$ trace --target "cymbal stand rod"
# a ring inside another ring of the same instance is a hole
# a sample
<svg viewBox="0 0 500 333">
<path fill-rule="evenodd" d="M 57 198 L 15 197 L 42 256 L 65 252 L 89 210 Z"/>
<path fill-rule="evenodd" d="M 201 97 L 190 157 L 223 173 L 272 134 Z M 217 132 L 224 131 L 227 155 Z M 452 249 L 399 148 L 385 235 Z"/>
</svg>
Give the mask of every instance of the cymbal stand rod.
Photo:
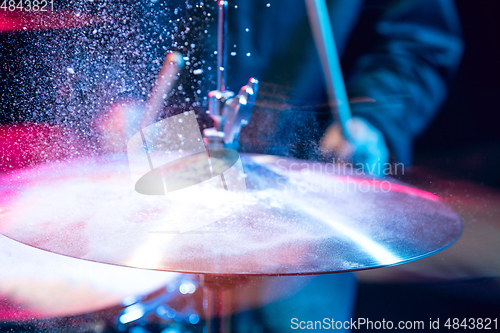
<svg viewBox="0 0 500 333">
<path fill-rule="evenodd" d="M 206 285 L 205 280 L 205 276 L 202 274 L 200 274 L 199 277 L 200 284 L 202 288 L 203 292 L 203 309 L 205 321 L 205 325 L 207 329 L 206 332 L 209 333 L 213 332 L 214 330 L 212 322 L 213 312 L 213 290 Z"/>
<path fill-rule="evenodd" d="M 232 300 L 232 296 L 233 288 L 221 288 L 219 291 L 219 304 L 220 308 L 219 311 L 219 315 L 220 333 L 231 333 L 231 317 L 232 311 L 231 306 Z"/>
<path fill-rule="evenodd" d="M 248 123 L 255 101 L 258 88 L 258 80 L 254 78 L 250 78 L 249 82 L 241 88 L 239 93 L 236 97 L 233 91 L 226 90 L 228 39 L 228 0 L 218 0 L 217 71 L 217 86 L 215 90 L 209 92 L 208 99 L 209 113 L 214 121 L 214 127 L 203 130 L 206 145 L 211 148 L 224 148 L 237 149 L 238 145 L 238 138 L 242 127 Z M 226 182 L 222 179 L 222 183 Z"/>
<path fill-rule="evenodd" d="M 228 1 L 222 0 L 218 0 L 218 30 L 217 53 L 217 71 L 218 75 L 217 80 L 217 90 L 223 93 L 226 89 L 226 84 L 227 50 L 227 38 L 228 24 L 227 19 Z"/>
<path fill-rule="evenodd" d="M 320 55 L 322 66 L 326 81 L 330 107 L 336 120 L 340 123 L 345 138 L 349 138 L 349 134 L 346 128 L 346 123 L 351 117 L 351 112 L 348 100 L 345 84 L 342 73 L 338 54 L 328 11 L 325 0 L 306 0 L 307 11 L 316 46 Z"/>
<path fill-rule="evenodd" d="M 207 329 L 207 333 L 231 333 L 231 317 L 232 311 L 231 307 L 232 301 L 232 296 L 234 285 L 229 280 L 223 279 L 219 281 L 218 277 L 214 276 L 200 274 L 199 282 L 202 287 L 204 295 L 203 300 L 204 316 Z"/>
</svg>

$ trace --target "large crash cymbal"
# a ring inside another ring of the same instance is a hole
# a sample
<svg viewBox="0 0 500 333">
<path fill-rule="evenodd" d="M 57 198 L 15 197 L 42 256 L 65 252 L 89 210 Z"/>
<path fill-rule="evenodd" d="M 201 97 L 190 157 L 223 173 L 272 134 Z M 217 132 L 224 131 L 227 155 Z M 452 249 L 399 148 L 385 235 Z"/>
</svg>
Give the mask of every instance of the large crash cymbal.
<svg viewBox="0 0 500 333">
<path fill-rule="evenodd" d="M 134 191 L 126 160 L 75 161 L 47 164 L 34 168 L 15 171 L 0 178 L 0 232 L 14 240 L 56 253 L 87 260 L 126 266 L 178 272 L 217 274 L 292 275 L 352 271 L 400 264 L 428 256 L 449 246 L 460 236 L 462 225 L 457 214 L 436 196 L 395 181 L 373 180 L 337 166 L 262 155 L 242 155 L 247 187 L 246 191 L 228 195 L 219 188 L 201 188 L 188 196 L 175 192 L 162 196 L 142 195 Z M 203 220 L 212 219 L 215 213 L 218 217 L 215 222 L 207 225 Z M 190 229 L 178 228 L 188 222 Z"/>
</svg>

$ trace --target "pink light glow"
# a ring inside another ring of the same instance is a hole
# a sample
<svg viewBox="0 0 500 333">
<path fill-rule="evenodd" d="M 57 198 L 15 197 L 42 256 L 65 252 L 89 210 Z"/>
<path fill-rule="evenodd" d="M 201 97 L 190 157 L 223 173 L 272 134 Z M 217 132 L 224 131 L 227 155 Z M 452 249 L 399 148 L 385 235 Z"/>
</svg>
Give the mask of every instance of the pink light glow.
<svg viewBox="0 0 500 333">
<path fill-rule="evenodd" d="M 392 183 L 387 181 L 383 181 L 371 179 L 354 178 L 347 176 L 341 176 L 336 178 L 344 182 L 350 182 L 362 185 L 366 185 L 386 191 L 390 191 L 403 193 L 420 197 L 429 200 L 435 201 L 439 201 L 439 197 L 432 193 L 398 184 Z"/>
</svg>

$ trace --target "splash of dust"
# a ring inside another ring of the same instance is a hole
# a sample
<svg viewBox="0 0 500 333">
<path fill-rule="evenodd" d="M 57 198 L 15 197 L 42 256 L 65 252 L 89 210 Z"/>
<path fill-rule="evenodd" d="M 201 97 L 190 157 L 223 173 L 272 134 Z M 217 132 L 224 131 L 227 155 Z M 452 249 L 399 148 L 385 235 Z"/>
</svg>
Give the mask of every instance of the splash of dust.
<svg viewBox="0 0 500 333">
<path fill-rule="evenodd" d="M 208 67 L 214 67 L 215 59 L 205 55 L 207 37 L 214 26 L 213 4 L 190 0 L 150 1 L 143 0 L 131 2 L 106 0 L 108 1 L 70 1 L 61 6 L 56 5 L 51 15 L 57 15 L 57 10 L 69 10 L 75 15 L 83 14 L 98 17 L 104 22 L 87 22 L 81 27 L 64 29 L 31 31 L 0 35 L 0 44 L 5 76 L 0 78 L 0 97 L 4 100 L 0 117 L 2 122 L 43 122 L 65 124 L 83 138 L 92 151 L 96 151 L 99 144 L 100 137 L 94 126 L 96 120 L 118 103 L 133 100 L 140 104 L 146 101 L 168 51 L 178 51 L 182 53 L 186 64 L 169 96 L 165 96 L 166 102 L 159 118 L 164 118 L 188 110 L 194 110 L 206 118 L 206 103 L 205 99 L 207 88 L 215 83 Z"/>
</svg>

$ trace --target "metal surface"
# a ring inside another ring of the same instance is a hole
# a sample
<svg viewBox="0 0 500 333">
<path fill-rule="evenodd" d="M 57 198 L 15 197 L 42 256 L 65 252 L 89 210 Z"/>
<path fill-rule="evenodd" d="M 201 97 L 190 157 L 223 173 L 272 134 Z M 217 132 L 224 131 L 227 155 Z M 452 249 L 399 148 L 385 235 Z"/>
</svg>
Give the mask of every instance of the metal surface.
<svg viewBox="0 0 500 333">
<path fill-rule="evenodd" d="M 241 127 L 248 124 L 257 96 L 259 81 L 254 78 L 250 78 L 247 84 L 241 88 L 237 96 L 234 97 L 227 101 L 224 108 L 225 121 L 223 130 L 225 135 L 224 138 L 224 142 L 228 148 L 237 149 L 239 134 L 240 136 Z M 230 145 L 235 141 L 235 147 Z"/>
<path fill-rule="evenodd" d="M 226 83 L 227 51 L 227 35 L 228 29 L 227 18 L 228 2 L 224 0 L 218 0 L 218 37 L 217 41 L 218 43 L 217 64 L 218 68 L 217 69 L 218 76 L 217 81 L 217 90 L 223 93 L 226 89 Z"/>
<path fill-rule="evenodd" d="M 138 296 L 151 293 L 174 281 L 180 275 L 172 273 L 151 271 L 102 264 L 61 256 L 22 244 L 0 235 L 0 321 L 44 319 L 51 318 L 73 316 L 96 311 L 119 305 L 130 296 Z"/>
<path fill-rule="evenodd" d="M 246 176 L 247 192 L 229 196 L 224 200 L 219 200 L 221 194 L 201 191 L 183 204 L 176 198 L 147 196 L 136 193 L 125 163 L 117 160 L 109 161 L 56 163 L 5 175 L 0 180 L 0 232 L 21 242 L 53 252 L 82 259 L 127 266 L 170 271 L 217 274 L 292 275 L 351 271 L 399 264 L 425 257 L 445 248 L 459 237 L 462 227 L 458 215 L 433 194 L 412 188 L 400 183 L 366 179 L 338 166 L 260 155 L 241 155 Z M 181 233 L 174 226 L 191 220 L 213 218 L 213 214 L 226 214 L 214 223 Z M 242 205 L 240 209 L 231 211 L 235 205 Z"/>
<path fill-rule="evenodd" d="M 238 138 L 242 127 L 248 123 L 255 100 L 258 88 L 258 80 L 254 78 L 250 78 L 248 84 L 242 87 L 238 95 L 235 97 L 233 92 L 226 89 L 227 67 L 227 45 L 228 27 L 227 18 L 228 2 L 224 0 L 218 0 L 218 7 L 217 72 L 218 73 L 216 90 L 210 92 L 208 97 L 209 103 L 209 112 L 214 121 L 214 128 L 209 128 L 204 130 L 203 134 L 207 142 L 208 147 L 213 148 L 220 148 L 224 147 L 234 149 L 238 149 Z"/>
<path fill-rule="evenodd" d="M 242 127 L 247 125 L 249 121 L 257 96 L 259 81 L 255 78 L 250 78 L 247 84 L 240 89 L 238 95 L 234 96 L 233 92 L 227 90 L 223 92 L 217 91 L 211 91 L 209 94 L 209 109 L 216 127 L 205 129 L 203 133 L 208 142 L 209 148 L 219 148 L 224 147 L 234 149 L 238 149 L 238 140 L 240 133 Z"/>
</svg>

